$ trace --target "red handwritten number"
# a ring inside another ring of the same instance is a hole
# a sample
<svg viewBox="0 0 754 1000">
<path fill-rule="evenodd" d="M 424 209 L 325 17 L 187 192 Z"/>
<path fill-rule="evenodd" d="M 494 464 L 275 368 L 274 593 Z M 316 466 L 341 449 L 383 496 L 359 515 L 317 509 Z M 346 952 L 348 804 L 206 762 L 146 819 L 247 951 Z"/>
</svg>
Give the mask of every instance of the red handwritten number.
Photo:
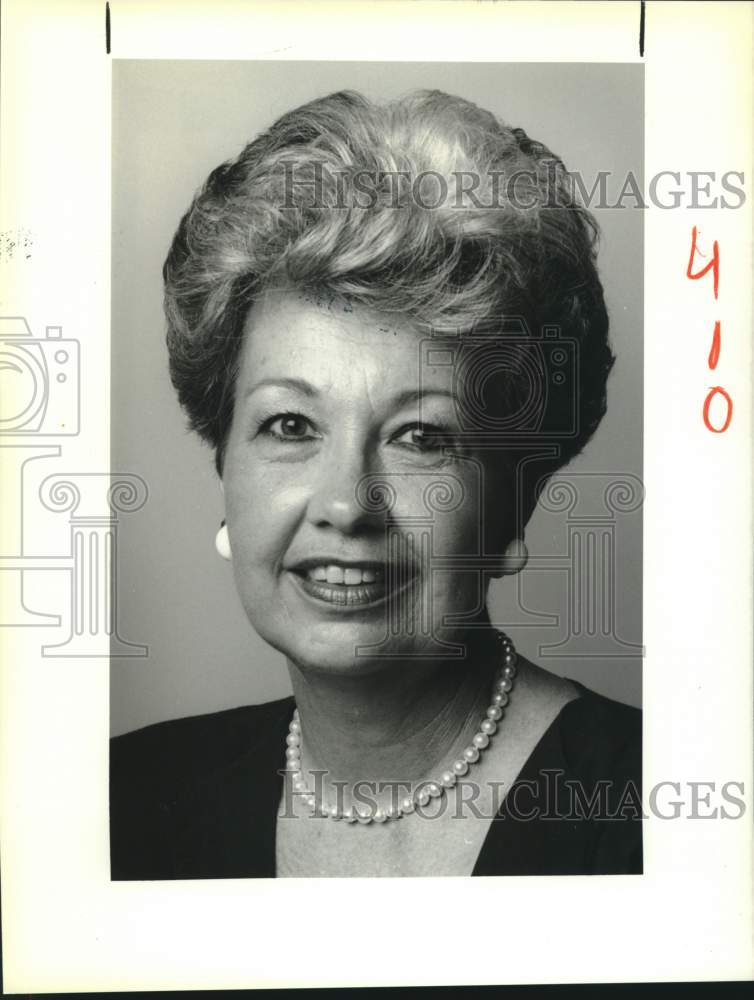
<svg viewBox="0 0 754 1000">
<path fill-rule="evenodd" d="M 721 386 L 714 386 L 710 390 L 705 400 L 703 410 L 703 420 L 708 430 L 714 433 L 722 433 L 726 431 L 731 423 L 733 412 L 733 403 L 731 398 L 727 391 Z M 714 427 L 711 423 L 709 417 L 709 411 L 713 398 L 718 394 L 725 398 L 727 406 L 725 423 L 720 427 Z"/>
<path fill-rule="evenodd" d="M 721 340 L 720 331 L 720 321 L 716 321 L 714 326 L 712 342 L 708 358 L 708 366 L 712 371 L 716 368 L 719 360 Z"/>
<path fill-rule="evenodd" d="M 718 240 L 713 241 L 713 253 L 712 260 L 700 270 L 692 274 L 695 256 L 698 252 L 700 256 L 704 256 L 697 248 L 697 226 L 692 227 L 692 242 L 686 275 L 690 280 L 698 280 L 704 277 L 712 268 L 713 274 L 713 289 L 714 297 L 717 301 L 718 295 L 719 275 L 720 261 Z"/>
<path fill-rule="evenodd" d="M 703 405 L 703 421 L 707 429 L 713 433 L 724 433 L 730 425 L 733 413 L 733 402 L 727 391 L 721 386 L 715 386 L 710 388 Z M 697 227 L 693 226 L 692 231 L 691 248 L 686 273 L 687 278 L 691 280 L 699 280 L 712 270 L 713 278 L 713 290 L 715 301 L 718 297 L 720 262 L 719 244 L 717 240 L 713 241 L 712 259 L 704 266 L 694 272 L 696 254 L 706 257 L 697 247 Z M 712 340 L 708 356 L 708 369 L 715 370 L 718 364 L 721 348 L 721 322 L 717 320 L 714 326 Z M 716 396 L 723 397 L 726 405 L 724 423 L 720 426 L 713 426 L 710 419 L 710 411 L 712 403 Z"/>
</svg>

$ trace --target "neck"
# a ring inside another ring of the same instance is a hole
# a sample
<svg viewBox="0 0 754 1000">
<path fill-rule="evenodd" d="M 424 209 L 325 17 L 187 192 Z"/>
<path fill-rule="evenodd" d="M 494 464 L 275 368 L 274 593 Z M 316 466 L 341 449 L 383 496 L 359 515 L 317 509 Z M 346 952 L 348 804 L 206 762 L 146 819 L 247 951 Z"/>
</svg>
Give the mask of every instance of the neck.
<svg viewBox="0 0 754 1000">
<path fill-rule="evenodd" d="M 289 668 L 302 728 L 302 767 L 326 771 L 325 784 L 335 781 L 417 781 L 433 776 L 468 745 L 489 702 L 494 674 L 499 664 L 499 648 L 490 630 L 472 630 L 465 638 L 466 657 L 452 660 L 391 662 L 368 675 L 338 676 L 302 671 L 289 660 Z"/>
</svg>

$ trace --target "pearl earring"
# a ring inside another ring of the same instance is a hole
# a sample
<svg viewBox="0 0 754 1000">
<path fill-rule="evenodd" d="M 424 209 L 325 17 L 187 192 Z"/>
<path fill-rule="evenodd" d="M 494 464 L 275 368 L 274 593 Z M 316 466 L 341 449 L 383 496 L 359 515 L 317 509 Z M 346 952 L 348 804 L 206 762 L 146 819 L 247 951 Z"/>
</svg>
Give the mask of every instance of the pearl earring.
<svg viewBox="0 0 754 1000">
<path fill-rule="evenodd" d="M 497 578 L 508 575 L 514 575 L 523 570 L 528 560 L 529 555 L 527 546 L 523 538 L 515 538 L 508 545 L 500 561 L 500 568 L 493 575 Z"/>
<path fill-rule="evenodd" d="M 225 520 L 221 520 L 221 525 L 216 535 L 215 542 L 215 546 L 218 553 L 224 560 L 230 560 L 232 557 L 228 532 L 227 526 Z"/>
</svg>

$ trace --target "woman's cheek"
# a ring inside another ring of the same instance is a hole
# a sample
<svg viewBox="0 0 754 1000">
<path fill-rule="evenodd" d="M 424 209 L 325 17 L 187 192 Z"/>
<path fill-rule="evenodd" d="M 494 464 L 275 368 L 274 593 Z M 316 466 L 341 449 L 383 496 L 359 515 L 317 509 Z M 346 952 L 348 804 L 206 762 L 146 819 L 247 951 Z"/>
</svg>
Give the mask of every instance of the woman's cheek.
<svg viewBox="0 0 754 1000">
<path fill-rule="evenodd" d="M 226 489 L 226 504 L 231 535 L 237 534 L 247 559 L 265 561 L 284 551 L 304 515 L 310 492 L 304 483 L 293 483 L 260 470 L 259 474 L 244 484 L 243 488 L 230 493 Z"/>
</svg>

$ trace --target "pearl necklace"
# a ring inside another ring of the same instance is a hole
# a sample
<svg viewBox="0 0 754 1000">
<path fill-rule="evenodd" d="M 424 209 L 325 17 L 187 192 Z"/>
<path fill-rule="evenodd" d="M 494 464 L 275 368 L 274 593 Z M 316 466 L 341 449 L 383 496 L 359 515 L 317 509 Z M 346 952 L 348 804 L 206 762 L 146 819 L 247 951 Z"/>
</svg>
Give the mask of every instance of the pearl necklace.
<svg viewBox="0 0 754 1000">
<path fill-rule="evenodd" d="M 287 770 L 293 775 L 293 788 L 301 797 L 301 801 L 312 810 L 312 814 L 325 815 L 336 821 L 368 823 L 383 823 L 413 813 L 418 805 L 423 807 L 433 798 L 438 798 L 455 785 L 459 777 L 464 776 L 472 765 L 477 763 L 495 733 L 509 699 L 516 673 L 517 656 L 512 642 L 504 633 L 497 631 L 497 637 L 502 648 L 502 665 L 496 674 L 491 702 L 470 744 L 448 769 L 442 772 L 438 780 L 422 781 L 415 792 L 390 805 L 386 809 L 355 805 L 341 809 L 336 805 L 327 806 L 318 814 L 316 796 L 309 790 L 301 771 L 301 727 L 298 710 L 294 710 L 286 741 Z"/>
</svg>

